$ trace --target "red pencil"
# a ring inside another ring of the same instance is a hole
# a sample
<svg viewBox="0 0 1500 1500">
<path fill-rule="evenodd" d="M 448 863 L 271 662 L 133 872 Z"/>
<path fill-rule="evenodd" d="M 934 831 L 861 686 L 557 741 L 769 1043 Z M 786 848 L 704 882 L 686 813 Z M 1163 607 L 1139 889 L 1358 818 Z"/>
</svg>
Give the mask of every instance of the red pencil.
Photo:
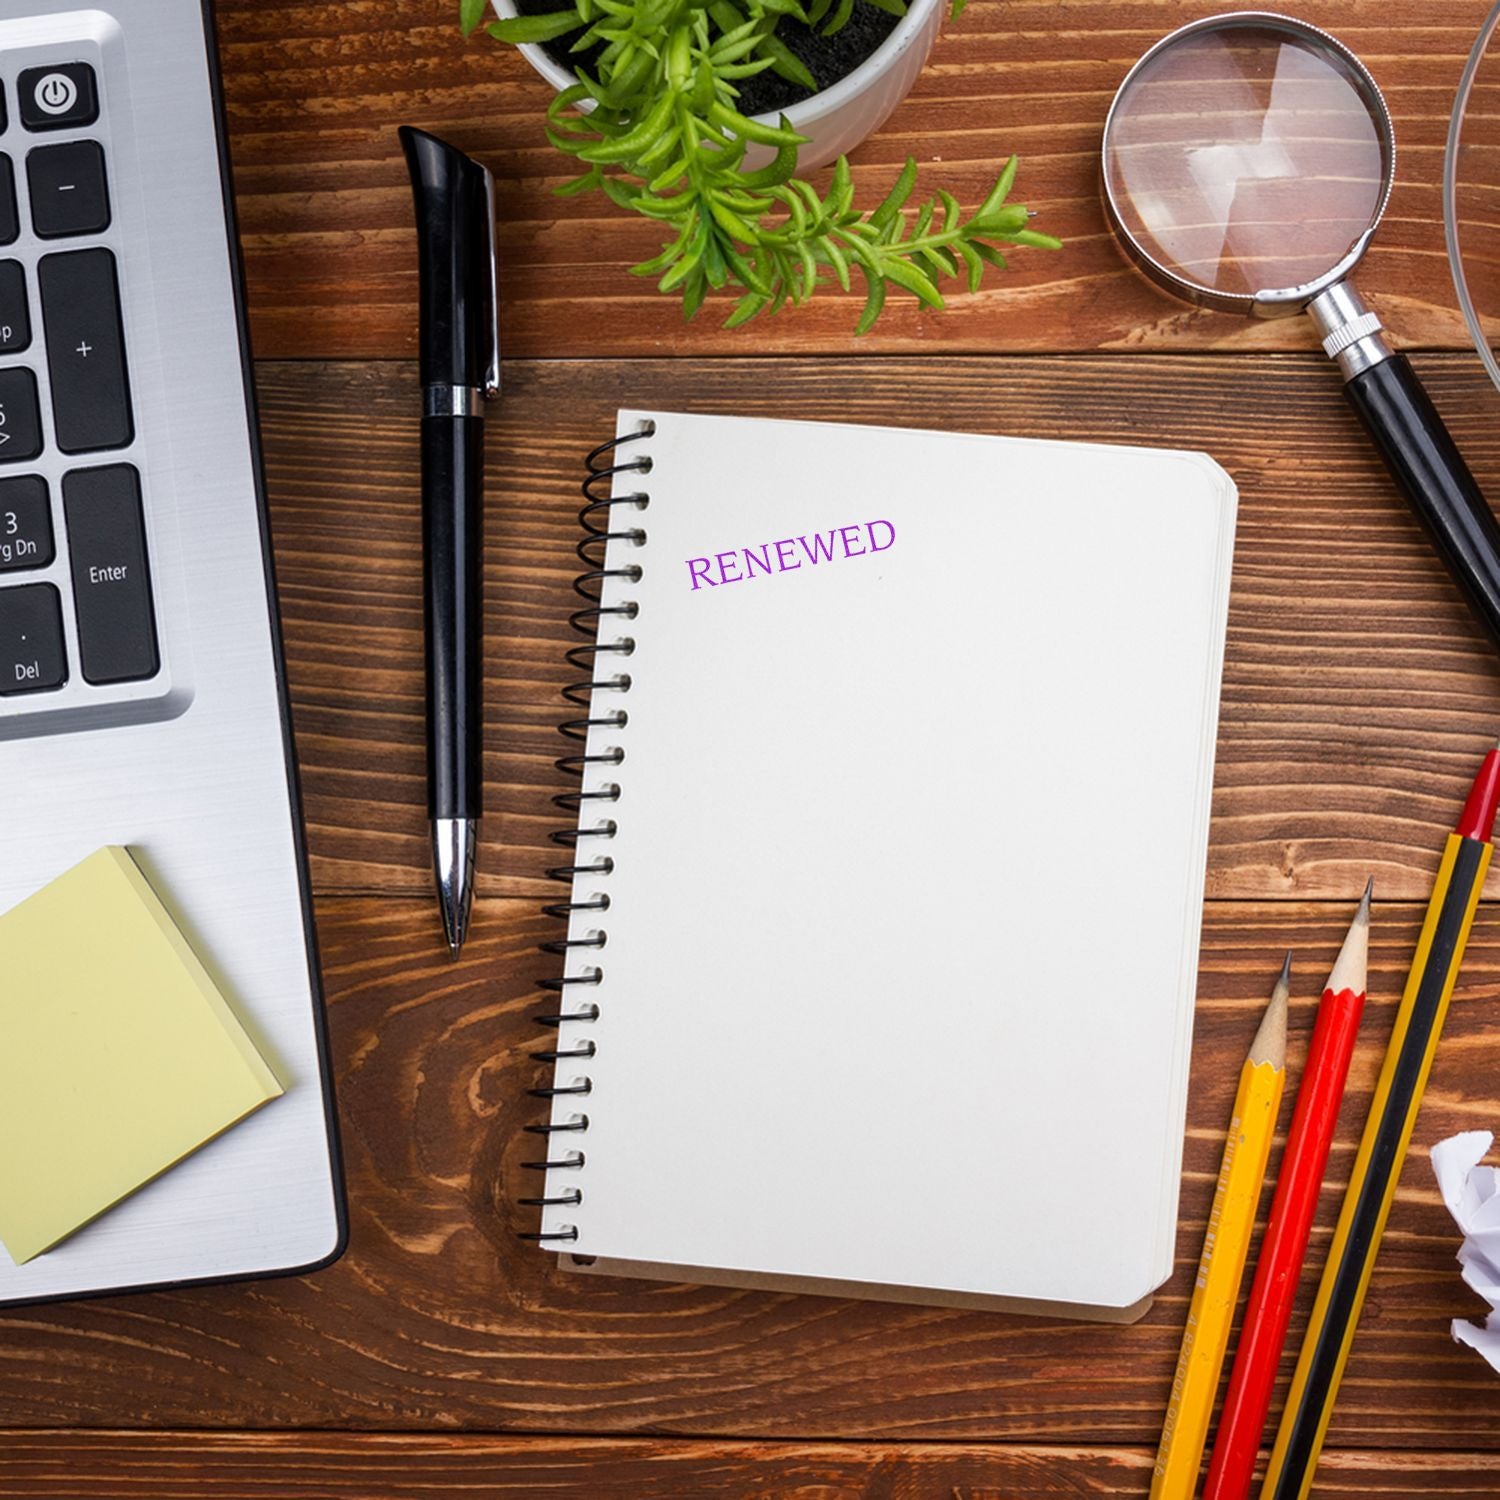
<svg viewBox="0 0 1500 1500">
<path fill-rule="evenodd" d="M 1213 1449 L 1202 1500 L 1243 1500 L 1249 1493 L 1258 1452 L 1365 999 L 1371 886 L 1369 881 L 1322 996 L 1283 1159 Z"/>
</svg>

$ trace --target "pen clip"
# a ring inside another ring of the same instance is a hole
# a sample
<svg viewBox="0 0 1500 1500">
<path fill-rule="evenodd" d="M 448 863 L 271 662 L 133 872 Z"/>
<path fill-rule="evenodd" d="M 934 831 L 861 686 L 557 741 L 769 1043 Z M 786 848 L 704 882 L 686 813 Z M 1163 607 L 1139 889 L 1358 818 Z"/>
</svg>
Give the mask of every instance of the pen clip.
<svg viewBox="0 0 1500 1500">
<path fill-rule="evenodd" d="M 492 399 L 499 395 L 501 387 L 499 319 L 498 306 L 497 225 L 496 196 L 494 176 L 489 167 L 484 167 L 484 176 L 487 220 L 486 227 L 490 303 L 489 312 L 489 352 L 483 390 L 486 399 Z"/>
</svg>

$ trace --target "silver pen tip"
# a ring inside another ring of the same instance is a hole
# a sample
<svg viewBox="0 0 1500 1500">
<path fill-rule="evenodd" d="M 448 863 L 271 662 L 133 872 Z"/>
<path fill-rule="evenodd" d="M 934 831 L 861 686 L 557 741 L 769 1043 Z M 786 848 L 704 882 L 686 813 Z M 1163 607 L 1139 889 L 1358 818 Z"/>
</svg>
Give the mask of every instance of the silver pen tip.
<svg viewBox="0 0 1500 1500">
<path fill-rule="evenodd" d="M 476 820 L 471 819 L 436 819 L 432 824 L 435 874 L 441 914 L 451 955 L 457 959 L 468 931 L 473 895 L 477 838 Z"/>
</svg>

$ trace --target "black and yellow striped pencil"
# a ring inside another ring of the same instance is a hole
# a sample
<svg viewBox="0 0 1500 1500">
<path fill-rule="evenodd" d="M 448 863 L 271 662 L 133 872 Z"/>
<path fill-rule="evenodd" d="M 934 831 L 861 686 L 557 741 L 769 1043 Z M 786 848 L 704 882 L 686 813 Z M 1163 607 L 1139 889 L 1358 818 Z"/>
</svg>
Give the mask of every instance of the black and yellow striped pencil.
<svg viewBox="0 0 1500 1500">
<path fill-rule="evenodd" d="M 1261 1500 L 1303 1500 L 1308 1495 L 1374 1264 L 1491 857 L 1493 829 L 1500 792 L 1500 748 L 1488 753 L 1453 834 L 1449 836 L 1299 1357 L 1261 1493 Z"/>
</svg>

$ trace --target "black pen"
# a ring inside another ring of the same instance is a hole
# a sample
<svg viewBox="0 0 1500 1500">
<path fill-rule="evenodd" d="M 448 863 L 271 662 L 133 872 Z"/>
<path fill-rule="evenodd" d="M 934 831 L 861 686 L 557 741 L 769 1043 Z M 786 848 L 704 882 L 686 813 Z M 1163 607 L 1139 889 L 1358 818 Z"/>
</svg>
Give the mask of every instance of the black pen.
<svg viewBox="0 0 1500 1500">
<path fill-rule="evenodd" d="M 456 957 L 466 934 L 472 904 L 478 823 L 481 811 L 481 608 L 484 403 L 499 392 L 499 349 L 496 289 L 494 184 L 490 171 L 429 133 L 404 126 L 399 131 L 413 185 L 419 241 L 421 435 L 426 645 L 428 789 L 437 888 L 448 944 Z"/>
</svg>

